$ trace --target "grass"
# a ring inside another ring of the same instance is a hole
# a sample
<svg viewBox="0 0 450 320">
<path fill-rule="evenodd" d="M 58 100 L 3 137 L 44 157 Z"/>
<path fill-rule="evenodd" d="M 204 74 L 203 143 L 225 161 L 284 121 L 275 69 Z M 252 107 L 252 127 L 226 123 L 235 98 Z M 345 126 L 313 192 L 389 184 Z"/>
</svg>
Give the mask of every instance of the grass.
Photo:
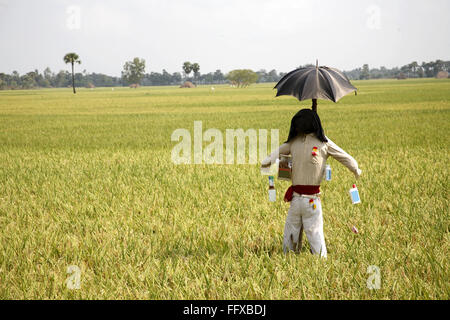
<svg viewBox="0 0 450 320">
<path fill-rule="evenodd" d="M 301 107 L 309 107 L 309 102 L 300 103 L 291 97 L 274 98 L 273 85 L 267 84 L 238 89 L 222 86 L 182 89 L 173 87 L 81 89 L 74 96 L 69 89 L 0 91 L 0 299 L 449 299 L 448 253 L 449 249 L 448 153 L 450 121 L 450 80 L 355 81 L 359 95 L 345 97 L 337 104 L 319 101 L 318 109 L 327 135 L 358 161 L 363 173 L 358 183 L 363 204 L 352 206 L 347 192 L 355 179 L 347 169 L 332 158 L 333 180 L 322 184 L 325 234 L 329 255 L 326 261 L 311 255 L 306 242 L 300 254 L 282 254 L 282 235 L 288 207 L 281 199 L 288 182 L 276 181 L 277 203 L 267 201 L 267 177 L 261 176 L 257 165 L 174 165 L 171 161 L 171 133 L 178 128 L 186 128 L 192 133 L 194 120 L 203 120 L 203 129 L 216 128 L 224 132 L 228 128 L 280 129 L 280 143 L 287 135 L 291 118 Z M 76 264 L 81 270 L 81 288 L 73 291 L 67 287 L 67 267 Z M 381 289 L 369 290 L 366 284 L 369 265 L 379 266 L 381 276 Z M 361 231 L 357 236 L 350 231 L 353 224 Z"/>
</svg>

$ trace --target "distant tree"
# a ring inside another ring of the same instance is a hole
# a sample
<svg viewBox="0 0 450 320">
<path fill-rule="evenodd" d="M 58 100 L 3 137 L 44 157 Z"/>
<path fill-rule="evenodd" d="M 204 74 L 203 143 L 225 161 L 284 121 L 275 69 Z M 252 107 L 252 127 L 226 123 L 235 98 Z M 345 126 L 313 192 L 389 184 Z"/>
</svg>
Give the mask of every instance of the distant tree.
<svg viewBox="0 0 450 320">
<path fill-rule="evenodd" d="M 419 78 L 423 78 L 424 76 L 424 71 L 423 67 L 419 66 L 417 70 L 417 74 Z"/>
<path fill-rule="evenodd" d="M 56 74 L 54 82 L 56 87 L 67 87 L 69 84 L 70 86 L 70 74 L 66 71 L 61 70 Z"/>
<path fill-rule="evenodd" d="M 261 69 L 255 73 L 258 75 L 258 79 L 257 82 L 260 83 L 271 82 L 275 82 L 279 80 L 280 78 L 278 75 L 276 70 L 274 69 L 273 69 L 269 72 L 268 73 L 265 69 Z"/>
<path fill-rule="evenodd" d="M 444 64 L 444 71 L 445 71 L 449 72 L 450 70 L 450 61 L 445 61 Z"/>
<path fill-rule="evenodd" d="M 279 80 L 280 79 L 278 75 L 276 70 L 274 69 L 272 70 L 268 73 L 268 77 L 270 82 L 275 82 Z"/>
<path fill-rule="evenodd" d="M 308 64 L 302 65 L 301 65 L 297 68 L 301 68 L 314 67 L 317 65 L 309 63 Z"/>
<path fill-rule="evenodd" d="M 162 71 L 162 77 L 163 85 L 170 85 L 172 79 L 171 78 L 170 72 L 169 74 L 164 68 Z"/>
<path fill-rule="evenodd" d="M 52 80 L 53 82 L 54 75 L 49 67 L 47 67 L 43 72 L 44 81 L 45 79 L 49 84 L 50 87 L 52 84 Z"/>
<path fill-rule="evenodd" d="M 217 69 L 214 73 L 213 77 L 213 81 L 217 83 L 223 82 L 225 80 L 225 76 L 223 74 L 220 69 Z"/>
<path fill-rule="evenodd" d="M 211 72 L 206 74 L 201 75 L 200 80 L 201 78 L 202 83 L 207 84 L 212 84 L 214 81 L 214 73 Z"/>
<path fill-rule="evenodd" d="M 238 70 L 233 70 L 228 73 L 227 78 L 232 84 L 238 87 L 246 87 L 251 84 L 256 82 L 258 78 L 258 75 L 253 71 L 249 69 L 236 69 Z"/>
<path fill-rule="evenodd" d="M 417 69 L 419 66 L 417 62 L 418 61 L 414 61 L 409 65 L 415 77 L 417 77 Z"/>
<path fill-rule="evenodd" d="M 24 89 L 30 89 L 36 87 L 36 83 L 34 79 L 34 73 L 32 72 L 30 72 L 25 75 L 21 77 L 21 87 Z"/>
<path fill-rule="evenodd" d="M 185 63 L 184 61 L 182 68 L 187 78 L 188 78 L 190 73 L 192 70 L 192 64 L 190 62 L 186 61 Z"/>
<path fill-rule="evenodd" d="M 433 63 L 434 69 L 434 75 L 435 77 L 437 73 L 441 71 L 446 71 L 446 65 L 444 61 L 442 60 L 437 60 Z"/>
<path fill-rule="evenodd" d="M 368 64 L 364 64 L 362 68 L 361 74 L 360 75 L 360 79 L 364 79 L 365 80 L 369 79 L 370 75 L 369 69 L 369 65 Z"/>
<path fill-rule="evenodd" d="M 135 84 L 135 88 L 139 85 L 145 73 L 145 60 L 137 57 L 136 57 L 131 61 L 127 61 L 124 66 L 123 69 L 122 73 L 122 77 L 126 83 L 131 84 L 129 85 Z"/>
<path fill-rule="evenodd" d="M 265 69 L 261 69 L 257 71 L 256 72 L 256 73 L 258 77 L 258 78 L 257 82 L 259 83 L 263 82 L 267 82 L 267 73 Z"/>
<path fill-rule="evenodd" d="M 361 73 L 361 68 L 357 68 L 350 71 L 343 71 L 344 74 L 351 80 L 355 80 L 360 79 Z M 281 73 L 280 76 L 282 76 Z"/>
<path fill-rule="evenodd" d="M 199 75 L 199 73 L 200 67 L 198 63 L 193 63 L 191 66 L 191 68 L 194 73 L 194 79 L 197 79 Z"/>
<path fill-rule="evenodd" d="M 405 78 L 409 78 L 410 76 L 411 69 L 411 65 L 410 64 L 406 64 L 408 65 L 405 65 L 400 68 L 400 72 L 404 75 Z"/>
<path fill-rule="evenodd" d="M 177 84 L 181 82 L 182 80 L 181 74 L 178 72 L 174 72 L 172 75 L 172 83 Z"/>
<path fill-rule="evenodd" d="M 70 63 L 72 68 L 72 80 L 73 92 L 75 95 L 76 91 L 75 88 L 74 69 L 74 64 L 76 63 L 81 64 L 81 60 L 80 62 L 79 57 L 76 53 L 69 53 L 64 56 L 64 61 L 66 64 Z"/>
<path fill-rule="evenodd" d="M 434 77 L 435 73 L 434 67 L 435 67 L 433 62 L 427 62 L 429 63 L 423 62 L 422 65 L 421 65 L 424 70 L 426 78 L 427 77 Z"/>
<path fill-rule="evenodd" d="M 20 83 L 20 75 L 15 69 L 12 73 L 12 81 L 15 81 L 16 82 L 16 86 L 19 81 Z"/>
<path fill-rule="evenodd" d="M 8 75 L 4 73 L 0 73 L 0 90 L 3 90 L 7 88 L 8 80 L 9 76 Z"/>
</svg>

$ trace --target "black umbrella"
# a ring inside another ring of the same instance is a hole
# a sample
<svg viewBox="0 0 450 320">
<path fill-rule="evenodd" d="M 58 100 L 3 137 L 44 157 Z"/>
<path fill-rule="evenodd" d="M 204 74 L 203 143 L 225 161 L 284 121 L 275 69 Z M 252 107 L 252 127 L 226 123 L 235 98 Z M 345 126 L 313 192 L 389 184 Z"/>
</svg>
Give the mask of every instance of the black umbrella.
<svg viewBox="0 0 450 320">
<path fill-rule="evenodd" d="M 317 109 L 317 99 L 329 100 L 335 102 L 336 102 L 344 96 L 352 92 L 357 90 L 350 82 L 348 78 L 340 71 L 336 69 L 323 66 L 319 67 L 316 61 L 316 66 L 301 68 L 292 71 L 287 74 L 273 87 L 277 89 L 277 97 L 283 95 L 291 95 L 302 101 L 308 99 L 313 99 L 313 104 L 312 108 L 315 112 Z"/>
</svg>

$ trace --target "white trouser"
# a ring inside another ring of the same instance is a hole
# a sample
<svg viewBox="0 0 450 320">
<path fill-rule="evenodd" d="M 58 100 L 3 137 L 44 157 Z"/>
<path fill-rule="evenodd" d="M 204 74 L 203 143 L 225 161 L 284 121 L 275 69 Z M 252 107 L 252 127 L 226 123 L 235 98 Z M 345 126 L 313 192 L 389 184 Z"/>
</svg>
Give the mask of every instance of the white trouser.
<svg viewBox="0 0 450 320">
<path fill-rule="evenodd" d="M 283 248 L 285 253 L 289 250 L 298 252 L 301 248 L 302 234 L 303 229 L 305 232 L 313 254 L 320 254 L 320 256 L 326 258 L 327 254 L 323 230 L 323 218 L 320 198 L 314 195 L 310 196 L 304 195 L 300 195 L 294 192 L 289 211 L 286 220 L 284 232 L 284 239 Z M 313 202 L 309 202 L 312 198 Z"/>
</svg>

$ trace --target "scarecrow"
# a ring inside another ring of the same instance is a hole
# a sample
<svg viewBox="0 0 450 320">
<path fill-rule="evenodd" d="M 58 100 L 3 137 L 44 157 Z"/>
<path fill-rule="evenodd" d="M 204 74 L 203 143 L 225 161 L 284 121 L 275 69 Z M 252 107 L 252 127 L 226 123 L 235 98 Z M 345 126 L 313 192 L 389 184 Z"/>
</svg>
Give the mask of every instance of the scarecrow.
<svg viewBox="0 0 450 320">
<path fill-rule="evenodd" d="M 283 77 L 275 87 L 278 91 L 276 96 L 285 95 L 293 95 L 301 101 L 307 99 L 313 99 L 312 109 L 302 109 L 292 118 L 288 140 L 262 162 L 262 168 L 267 167 L 276 162 L 280 154 L 292 155 L 292 184 L 285 193 L 284 200 L 290 203 L 290 208 L 285 222 L 283 248 L 285 252 L 290 250 L 297 252 L 301 250 L 302 234 L 304 229 L 312 252 L 326 258 L 327 254 L 323 230 L 323 218 L 320 197 L 320 185 L 325 173 L 327 157 L 331 156 L 349 169 L 358 178 L 361 172 L 355 159 L 338 146 L 325 135 L 317 111 L 317 99 L 330 100 L 336 102 L 345 95 L 356 90 L 350 83 L 347 77 L 335 68 L 319 67 L 316 63 L 316 67 L 302 68 L 294 70 Z"/>
</svg>

